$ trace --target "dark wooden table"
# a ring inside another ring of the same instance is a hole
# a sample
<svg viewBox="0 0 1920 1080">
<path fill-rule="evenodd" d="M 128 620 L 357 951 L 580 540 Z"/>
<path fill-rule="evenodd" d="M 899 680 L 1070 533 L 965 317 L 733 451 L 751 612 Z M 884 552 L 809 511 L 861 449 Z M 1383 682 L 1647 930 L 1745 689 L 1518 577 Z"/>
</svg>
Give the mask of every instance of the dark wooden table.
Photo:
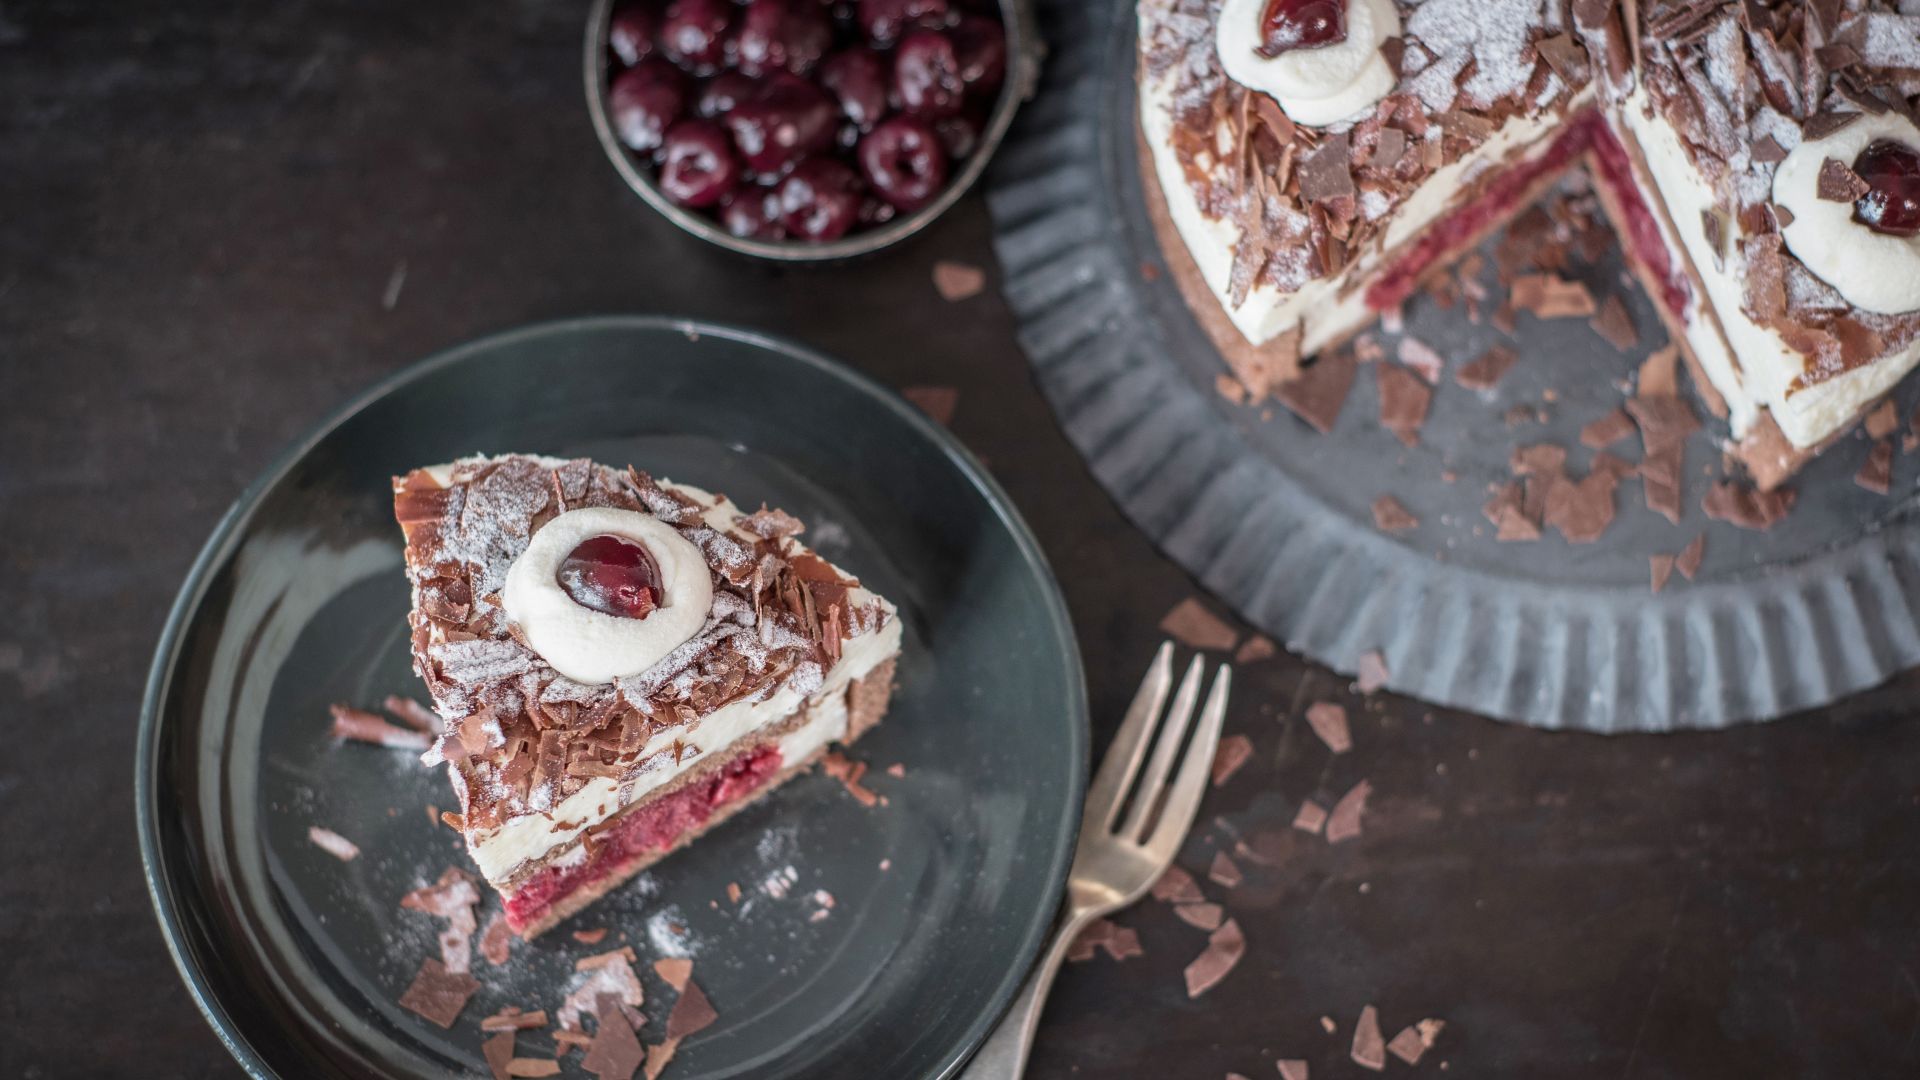
<svg viewBox="0 0 1920 1080">
<path fill-rule="evenodd" d="M 99 4 L 0 4 L 0 691 L 11 748 L 0 769 L 0 1076 L 211 1077 L 237 1072 L 188 999 L 162 946 L 139 873 L 130 790 L 137 699 L 165 608 L 215 519 L 275 450 L 351 392 L 430 350 L 526 321 L 584 313 L 648 310 L 722 319 L 796 336 L 894 384 L 957 386 L 955 429 L 1008 487 L 1059 568 L 1089 667 L 1097 740 L 1102 744 L 1158 637 L 1155 622 L 1195 585 L 1129 528 L 1057 431 L 1015 344 L 1011 314 L 992 292 L 949 306 L 929 282 L 936 257 L 991 267 L 988 220 L 976 196 L 911 247 L 854 267 L 790 273 L 732 259 L 680 235 L 628 193 L 593 144 L 577 84 L 583 2 L 374 4 L 308 1 L 245 5 L 179 2 L 116 13 Z M 1212 796 L 1182 861 L 1245 928 L 1247 957 L 1220 986 L 1189 1001 L 1180 975 L 1205 938 L 1152 900 L 1119 919 L 1140 932 L 1145 956 L 1072 965 L 1057 986 L 1031 1073 L 1037 1077 L 1273 1077 L 1278 1057 L 1309 1058 L 1316 1078 L 1363 1075 L 1346 1052 L 1361 1007 L 1377 1004 L 1387 1035 L 1424 1016 L 1449 1023 L 1419 1072 L 1478 1077 L 1910 1076 L 1920 1072 L 1920 678 L 1909 677 L 1819 714 L 1713 736 L 1601 738 L 1541 734 L 1387 697 L 1361 699 L 1339 677 L 1283 655 L 1242 670 L 1228 729 L 1252 737 L 1252 761 Z M 1285 828 L 1303 798 L 1333 799 L 1364 777 L 1376 792 L 1360 839 L 1336 846 Z M 1331 756 L 1299 717 L 1321 698 L 1353 710 L 1355 749 Z M 1265 854 L 1231 890 L 1204 879 L 1231 827 Z"/>
</svg>

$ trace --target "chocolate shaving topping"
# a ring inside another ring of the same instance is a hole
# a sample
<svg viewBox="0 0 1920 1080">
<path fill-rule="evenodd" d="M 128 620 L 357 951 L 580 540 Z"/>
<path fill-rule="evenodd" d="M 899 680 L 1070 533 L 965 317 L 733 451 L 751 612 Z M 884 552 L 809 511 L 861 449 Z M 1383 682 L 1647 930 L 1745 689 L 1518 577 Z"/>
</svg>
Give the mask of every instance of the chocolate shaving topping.
<svg viewBox="0 0 1920 1080">
<path fill-rule="evenodd" d="M 1587 51 L 1564 32 L 1541 39 L 1534 43 L 1536 50 L 1551 69 L 1568 85 L 1577 86 L 1587 81 L 1589 70 Z"/>
<path fill-rule="evenodd" d="M 1396 499 L 1389 495 L 1382 495 L 1374 501 L 1371 508 L 1377 527 L 1386 532 L 1403 532 L 1417 527 L 1420 521 Z"/>
<path fill-rule="evenodd" d="M 1893 445 L 1889 439 L 1882 438 L 1874 442 L 1864 463 L 1853 479 L 1862 488 L 1880 495 L 1887 495 L 1891 489 L 1892 474 Z"/>
<path fill-rule="evenodd" d="M 494 1080 L 507 1080 L 510 1075 L 508 1068 L 514 1054 L 515 1033 L 507 1029 L 483 1041 L 482 1050 L 490 1072 Z"/>
<path fill-rule="evenodd" d="M 1220 983 L 1241 960 L 1245 952 L 1245 940 L 1237 921 L 1229 919 L 1210 935 L 1207 947 L 1184 971 L 1188 998 L 1197 998 Z"/>
<path fill-rule="evenodd" d="M 717 1014 L 704 993 L 696 983 L 689 981 L 682 990 L 667 1020 L 666 1034 L 669 1040 L 678 1041 L 705 1029 L 717 1019 Z"/>
<path fill-rule="evenodd" d="M 1354 1030 L 1350 1051 L 1351 1060 L 1363 1067 L 1375 1071 L 1384 1070 L 1386 1063 L 1385 1043 L 1379 1026 L 1377 1008 L 1371 1004 L 1363 1008 Z"/>
<path fill-rule="evenodd" d="M 1188 597 L 1167 612 L 1159 623 L 1159 630 L 1180 643 L 1191 648 L 1216 651 L 1231 651 L 1240 638 L 1236 630 L 1195 598 Z"/>
<path fill-rule="evenodd" d="M 1808 118 L 1802 125 L 1803 138 L 1810 141 L 1819 141 L 1830 137 L 1860 119 L 1863 114 L 1856 112 L 1822 112 Z"/>
<path fill-rule="evenodd" d="M 1176 905 L 1174 909 L 1175 915 L 1183 921 L 1199 929 L 1210 932 L 1219 928 L 1224 920 L 1224 909 L 1218 904 L 1210 903 Z"/>
<path fill-rule="evenodd" d="M 1352 746 L 1347 712 L 1343 706 L 1330 702 L 1315 702 L 1307 708 L 1305 715 L 1310 727 L 1331 752 L 1338 754 L 1347 752 Z"/>
<path fill-rule="evenodd" d="M 1418 442 L 1418 433 L 1427 416 L 1432 394 L 1430 387 L 1407 369 L 1394 364 L 1380 363 L 1375 366 L 1379 397 L 1379 418 L 1381 425 L 1396 435 L 1405 445 L 1412 446 Z"/>
<path fill-rule="evenodd" d="M 1785 517 L 1797 499 L 1793 489 L 1781 488 L 1766 493 L 1743 485 L 1724 481 L 1713 483 L 1702 502 L 1702 509 L 1710 518 L 1728 522 L 1738 527 L 1754 531 L 1766 531 Z"/>
<path fill-rule="evenodd" d="M 1219 742 L 1211 770 L 1211 781 L 1214 786 L 1219 786 L 1227 782 L 1251 757 L 1253 750 L 1252 742 L 1246 735 L 1236 734 L 1223 737 Z"/>
<path fill-rule="evenodd" d="M 1634 433 L 1637 425 L 1621 410 L 1616 408 L 1584 426 L 1580 435 L 1580 441 L 1586 447 L 1597 450 L 1611 446 Z"/>
<path fill-rule="evenodd" d="M 1168 869 L 1159 877 L 1151 888 L 1151 894 L 1155 900 L 1172 903 L 1195 903 L 1204 901 L 1204 896 L 1192 876 L 1178 865 L 1169 865 Z"/>
<path fill-rule="evenodd" d="M 1765 134 L 1755 141 L 1750 151 L 1750 159 L 1757 164 L 1766 165 L 1775 165 L 1785 160 L 1788 152 L 1771 134 Z"/>
<path fill-rule="evenodd" d="M 1243 880 L 1242 873 L 1224 851 L 1217 851 L 1209 869 L 1209 879 L 1225 888 L 1231 889 L 1237 887 Z"/>
<path fill-rule="evenodd" d="M 1354 196 L 1356 191 L 1351 172 L 1352 152 L 1348 134 L 1340 133 L 1324 140 L 1317 150 L 1301 159 L 1298 171 L 1300 196 L 1309 203 L 1319 203 L 1334 199 Z"/>
<path fill-rule="evenodd" d="M 1317 803 L 1308 799 L 1301 806 L 1292 822 L 1293 828 L 1313 834 L 1319 834 L 1327 818 L 1327 811 Z"/>
<path fill-rule="evenodd" d="M 1396 128 L 1386 127 L 1380 131 L 1372 153 L 1368 161 L 1369 167 L 1383 174 L 1392 174 L 1406 153 L 1408 146 L 1406 133 Z"/>
<path fill-rule="evenodd" d="M 1693 581 L 1703 560 L 1706 538 L 1704 533 L 1697 536 L 1674 558 L 1674 569 L 1678 570 L 1687 581 Z"/>
<path fill-rule="evenodd" d="M 1342 350 L 1318 357 L 1314 363 L 1304 366 L 1297 377 L 1272 387 L 1273 396 L 1297 416 L 1322 434 L 1331 432 L 1350 390 L 1357 366 L 1352 353 Z"/>
<path fill-rule="evenodd" d="M 1361 834 L 1362 820 L 1372 788 L 1370 782 L 1362 780 L 1339 799 L 1329 813 L 1325 834 L 1329 843 L 1340 843 L 1357 837 Z"/>
<path fill-rule="evenodd" d="M 1854 203 L 1870 191 L 1870 186 L 1844 163 L 1830 156 L 1822 161 L 1817 182 L 1817 197 L 1821 200 L 1844 203 Z"/>
<path fill-rule="evenodd" d="M 479 990 L 480 984 L 471 974 L 450 972 L 439 959 L 430 957 L 424 960 L 414 980 L 399 1000 L 399 1004 L 443 1028 L 450 1028 L 475 992 Z"/>
<path fill-rule="evenodd" d="M 1456 382 L 1464 388 L 1475 390 L 1491 390 L 1518 361 L 1518 353 L 1505 345 L 1494 345 L 1480 357 L 1456 370 L 1454 377 Z"/>
</svg>

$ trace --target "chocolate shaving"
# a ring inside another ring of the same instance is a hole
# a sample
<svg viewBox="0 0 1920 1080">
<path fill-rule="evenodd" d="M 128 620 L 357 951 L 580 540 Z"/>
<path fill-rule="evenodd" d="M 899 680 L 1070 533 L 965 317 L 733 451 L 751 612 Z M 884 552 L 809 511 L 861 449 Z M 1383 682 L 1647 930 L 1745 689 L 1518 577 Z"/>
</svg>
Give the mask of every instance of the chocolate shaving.
<svg viewBox="0 0 1920 1080">
<path fill-rule="evenodd" d="M 880 795 L 862 785 L 861 780 L 868 768 L 867 763 L 850 759 L 838 750 L 830 750 L 821 758 L 821 768 L 829 776 L 839 781 L 848 793 L 865 807 L 871 808 L 881 801 Z"/>
<path fill-rule="evenodd" d="M 480 1029 L 487 1032 L 530 1030 L 545 1027 L 549 1022 L 547 1013 L 543 1010 L 524 1012 L 513 1006 L 508 1006 L 498 1013 L 482 1019 Z"/>
<path fill-rule="evenodd" d="M 950 426 L 957 407 L 958 391 L 954 387 L 936 386 L 913 386 L 900 389 L 901 395 L 942 427 Z"/>
<path fill-rule="evenodd" d="M 1348 135 L 1342 132 L 1325 140 L 1318 149 L 1301 159 L 1298 171 L 1299 194 L 1307 203 L 1322 203 L 1328 200 L 1354 196 L 1356 190 L 1351 173 L 1352 151 Z"/>
<path fill-rule="evenodd" d="M 618 995 L 602 993 L 596 1001 L 597 1030 L 580 1065 L 581 1069 L 605 1080 L 630 1080 L 644 1062 L 645 1052 L 623 1010 Z"/>
<path fill-rule="evenodd" d="M 1196 599 L 1188 597 L 1167 612 L 1159 624 L 1160 631 L 1182 644 L 1191 648 L 1215 651 L 1231 651 L 1238 640 L 1238 632 Z"/>
<path fill-rule="evenodd" d="M 490 1072 L 494 1080 L 508 1080 L 510 1074 L 508 1070 L 514 1053 L 515 1033 L 507 1029 L 483 1041 L 482 1050 Z"/>
<path fill-rule="evenodd" d="M 683 958 L 669 957 L 654 961 L 653 968 L 658 976 L 677 992 L 685 990 L 692 971 L 693 964 L 691 959 Z"/>
<path fill-rule="evenodd" d="M 1360 656 L 1357 663 L 1356 684 L 1361 693 L 1370 694 L 1384 687 L 1391 676 L 1384 657 L 1378 650 L 1369 650 Z"/>
<path fill-rule="evenodd" d="M 1209 869 L 1209 879 L 1225 888 L 1232 889 L 1241 884 L 1243 877 L 1241 872 L 1224 851 L 1216 852 Z"/>
<path fill-rule="evenodd" d="M 1371 1004 L 1363 1008 L 1353 1033 L 1350 1054 L 1352 1060 L 1363 1067 L 1375 1071 L 1384 1070 L 1386 1064 L 1385 1043 L 1379 1026 L 1377 1008 Z"/>
<path fill-rule="evenodd" d="M 1277 1062 L 1277 1067 L 1281 1080 L 1309 1080 L 1309 1066 L 1307 1061 L 1299 1059 L 1282 1059 Z"/>
<path fill-rule="evenodd" d="M 1844 163 L 1834 158 L 1826 158 L 1822 162 L 1818 176 L 1816 191 L 1817 196 L 1820 200 L 1850 204 L 1857 201 L 1871 190 L 1870 186 Z"/>
<path fill-rule="evenodd" d="M 1590 322 L 1590 326 L 1604 339 L 1621 351 L 1629 350 L 1639 342 L 1639 335 L 1631 315 L 1618 295 L 1610 294 Z"/>
<path fill-rule="evenodd" d="M 1382 363 L 1375 366 L 1379 395 L 1379 422 L 1409 447 L 1417 444 L 1419 430 L 1426 418 L 1432 395 L 1431 389 L 1408 370 L 1393 364 Z"/>
<path fill-rule="evenodd" d="M 1681 474 L 1684 446 L 1676 444 L 1645 452 L 1639 467 L 1639 472 L 1646 506 L 1678 524 L 1681 512 Z"/>
<path fill-rule="evenodd" d="M 1656 553 L 1649 556 L 1651 593 L 1658 594 L 1665 587 L 1675 567 L 1676 559 L 1673 555 Z"/>
<path fill-rule="evenodd" d="M 1385 532 L 1400 532 L 1410 530 L 1418 526 L 1419 520 L 1391 495 L 1382 495 L 1373 502 L 1372 511 L 1377 527 Z"/>
<path fill-rule="evenodd" d="M 1883 399 L 1878 406 L 1868 412 L 1864 420 L 1864 428 L 1870 438 L 1877 439 L 1884 439 L 1890 436 L 1898 429 L 1899 421 L 1895 403 L 1890 399 Z"/>
<path fill-rule="evenodd" d="M 1712 519 L 1725 521 L 1738 527 L 1754 531 L 1766 531 L 1785 517 L 1797 499 L 1793 489 L 1782 488 L 1767 492 L 1760 492 L 1746 486 L 1724 481 L 1712 484 L 1702 503 L 1702 509 Z"/>
<path fill-rule="evenodd" d="M 986 277 L 985 272 L 980 267 L 965 263 L 945 259 L 936 261 L 932 269 L 932 279 L 937 292 L 946 302 L 958 302 L 979 294 L 984 288 Z"/>
<path fill-rule="evenodd" d="M 1411 336 L 1402 338 L 1397 347 L 1397 357 L 1401 363 L 1412 369 L 1431 385 L 1438 385 L 1445 361 L 1440 354 L 1431 347 Z"/>
<path fill-rule="evenodd" d="M 1565 33 L 1559 33 L 1534 42 L 1535 48 L 1541 57 L 1560 79 L 1569 86 L 1580 86 L 1588 80 L 1590 70 L 1586 50 Z"/>
<path fill-rule="evenodd" d="M 1276 655 L 1278 651 L 1274 642 L 1263 635 L 1256 634 L 1248 638 L 1234 654 L 1234 662 L 1239 665 L 1245 665 L 1269 659 Z"/>
<path fill-rule="evenodd" d="M 1693 581 L 1703 560 L 1706 538 L 1704 533 L 1699 535 L 1684 548 L 1674 560 L 1674 567 L 1689 581 Z"/>
<path fill-rule="evenodd" d="M 382 706 L 385 711 L 410 727 L 430 736 L 438 735 L 443 727 L 440 717 L 433 710 L 413 699 L 397 695 L 390 695 L 384 699 Z"/>
<path fill-rule="evenodd" d="M 431 739 L 426 733 L 399 727 L 370 712 L 337 702 L 329 707 L 332 718 L 331 732 L 334 737 L 359 741 L 394 749 L 425 751 L 431 744 Z"/>
<path fill-rule="evenodd" d="M 571 936 L 580 943 L 588 945 L 595 945 L 604 939 L 609 931 L 605 926 L 598 928 L 573 931 Z"/>
<path fill-rule="evenodd" d="M 440 959 L 429 957 L 424 960 L 414 980 L 399 1000 L 399 1004 L 443 1028 L 450 1028 L 481 984 L 470 973 L 449 971 Z"/>
<path fill-rule="evenodd" d="M 1362 820 L 1372 788 L 1370 782 L 1362 780 L 1339 799 L 1329 813 L 1325 832 L 1328 842 L 1337 844 L 1357 837 L 1361 834 Z"/>
<path fill-rule="evenodd" d="M 1618 476 L 1608 471 L 1594 471 L 1575 483 L 1562 476 L 1556 478 L 1549 488 L 1543 522 L 1561 532 L 1569 543 L 1578 544 L 1592 543 L 1600 538 L 1611 524 L 1615 514 L 1614 495 L 1618 482 Z"/>
<path fill-rule="evenodd" d="M 1555 476 L 1563 473 L 1567 457 L 1567 449 L 1556 444 L 1543 443 L 1517 447 L 1510 453 L 1509 466 L 1511 472 L 1518 476 Z"/>
<path fill-rule="evenodd" d="M 1417 1065 L 1426 1052 L 1432 1048 L 1446 1025 L 1444 1021 L 1429 1018 L 1402 1029 L 1386 1046 L 1386 1050 L 1409 1065 Z"/>
<path fill-rule="evenodd" d="M 1816 142 L 1828 138 L 1842 130 L 1861 118 L 1863 114 L 1856 112 L 1821 112 L 1809 118 L 1802 123 L 1803 140 Z"/>
<path fill-rule="evenodd" d="M 801 535 L 805 532 L 805 525 L 798 519 L 780 509 L 768 507 L 763 503 L 760 509 L 751 514 L 740 516 L 735 523 L 740 527 L 764 539 L 770 540 Z"/>
<path fill-rule="evenodd" d="M 1640 365 L 1636 382 L 1636 389 L 1639 396 L 1647 398 L 1678 396 L 1677 363 L 1679 352 L 1677 345 L 1671 344 L 1655 351 Z"/>
<path fill-rule="evenodd" d="M 1210 935 L 1206 949 L 1184 971 L 1187 992 L 1190 999 L 1198 997 L 1220 983 L 1241 960 L 1245 952 L 1245 939 L 1236 920 L 1228 919 Z"/>
<path fill-rule="evenodd" d="M 1462 387 L 1473 390 L 1491 390 L 1518 361 L 1518 353 L 1505 345 L 1495 345 L 1480 357 L 1456 370 L 1453 378 Z"/>
<path fill-rule="evenodd" d="M 1406 154 L 1408 143 L 1406 134 L 1397 128 L 1385 127 L 1380 131 L 1368 165 L 1382 173 L 1391 174 Z M 1264 102 L 1266 95 L 1259 95 Z"/>
<path fill-rule="evenodd" d="M 1177 865 L 1170 865 L 1151 887 L 1151 894 L 1155 900 L 1173 903 L 1191 903 L 1202 902 L 1205 898 L 1191 874 Z"/>
<path fill-rule="evenodd" d="M 1316 702 L 1308 706 L 1305 716 L 1312 730 L 1333 754 L 1346 753 L 1352 746 L 1347 712 L 1343 706 L 1330 702 Z"/>
<path fill-rule="evenodd" d="M 356 845 L 336 832 L 319 826 L 311 826 L 308 830 L 308 840 L 317 847 L 343 862 L 351 861 L 359 856 L 360 850 Z"/>
<path fill-rule="evenodd" d="M 1292 827 L 1313 834 L 1319 834 L 1329 815 L 1326 810 L 1313 800 L 1307 800 L 1301 805 L 1292 822 Z"/>
<path fill-rule="evenodd" d="M 1483 507 L 1483 514 L 1497 529 L 1496 539 L 1501 542 L 1532 541 L 1541 538 L 1540 524 L 1526 512 L 1521 484 L 1517 482 L 1491 486 L 1492 496 Z"/>
<path fill-rule="evenodd" d="M 1210 932 L 1219 928 L 1224 920 L 1224 910 L 1221 905 L 1215 903 L 1180 904 L 1174 907 L 1174 914 L 1183 921 L 1199 929 Z"/>
<path fill-rule="evenodd" d="M 1211 769 L 1211 782 L 1216 787 L 1224 784 L 1242 767 L 1251 756 L 1253 751 L 1251 740 L 1246 735 L 1236 734 L 1223 737 L 1219 742 Z"/>
<path fill-rule="evenodd" d="M 717 1014 L 704 993 L 696 983 L 688 980 L 667 1019 L 666 1033 L 668 1040 L 677 1042 L 710 1026 L 717 1018 Z"/>
<path fill-rule="evenodd" d="M 1611 446 L 1635 432 L 1637 426 L 1622 410 L 1615 408 L 1583 427 L 1580 436 L 1581 445 L 1597 450 Z"/>
<path fill-rule="evenodd" d="M 1699 421 L 1688 405 L 1678 397 L 1657 397 L 1637 396 L 1626 401 L 1626 409 L 1640 429 L 1644 446 L 1649 454 L 1668 448 L 1683 446 L 1688 437 L 1700 427 Z"/>
<path fill-rule="evenodd" d="M 509 1077 L 528 1078 L 543 1078 L 559 1075 L 560 1065 L 556 1059 L 536 1058 L 523 1058 L 518 1057 L 508 1060 L 506 1070 Z"/>
<path fill-rule="evenodd" d="M 661 1043 L 648 1047 L 644 1071 L 645 1080 L 657 1080 L 674 1057 L 678 1046 L 677 1040 L 669 1039 Z"/>
<path fill-rule="evenodd" d="M 1549 274 L 1527 274 L 1515 278 L 1510 289 L 1511 302 L 1518 308 L 1530 311 L 1538 318 L 1589 317 L 1595 314 L 1597 306 L 1591 292 L 1584 284 Z"/>
<path fill-rule="evenodd" d="M 497 966 L 505 964 L 510 956 L 510 948 L 515 935 L 501 913 L 495 913 L 489 921 L 482 934 L 479 945 L 480 954 L 491 964 Z"/>
<path fill-rule="evenodd" d="M 1866 460 L 1853 479 L 1859 487 L 1883 496 L 1889 493 L 1891 487 L 1893 448 L 1891 440 L 1882 438 L 1874 442 Z"/>
<path fill-rule="evenodd" d="M 1351 387 L 1357 366 L 1352 353 L 1342 350 L 1323 356 L 1302 368 L 1296 377 L 1272 387 L 1271 394 L 1297 416 L 1323 435 L 1330 432 L 1338 418 Z"/>
</svg>

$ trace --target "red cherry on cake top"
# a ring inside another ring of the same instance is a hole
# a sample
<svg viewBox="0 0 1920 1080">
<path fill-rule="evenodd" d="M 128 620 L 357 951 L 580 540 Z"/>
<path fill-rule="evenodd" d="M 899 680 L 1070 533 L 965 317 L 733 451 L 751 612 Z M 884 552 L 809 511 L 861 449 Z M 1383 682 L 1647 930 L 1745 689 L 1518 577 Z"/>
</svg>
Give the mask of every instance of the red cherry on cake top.
<svg viewBox="0 0 1920 1080">
<path fill-rule="evenodd" d="M 1920 152 L 1891 139 L 1879 139 L 1869 144 L 1852 165 L 1853 172 L 1869 185 L 1869 191 L 1855 202 L 1853 219 L 1880 233 L 1903 237 L 1920 236 Z"/>
<path fill-rule="evenodd" d="M 1316 48 L 1341 43 L 1347 38 L 1346 19 L 1347 0 L 1269 0 L 1261 24 L 1261 54 L 1271 58 L 1292 50 Z"/>
<path fill-rule="evenodd" d="M 583 541 L 563 560 L 555 580 L 569 597 L 584 607 L 620 618 L 643 619 L 661 605 L 663 594 L 660 571 L 652 556 L 641 545 L 617 536 L 601 535 Z"/>
</svg>

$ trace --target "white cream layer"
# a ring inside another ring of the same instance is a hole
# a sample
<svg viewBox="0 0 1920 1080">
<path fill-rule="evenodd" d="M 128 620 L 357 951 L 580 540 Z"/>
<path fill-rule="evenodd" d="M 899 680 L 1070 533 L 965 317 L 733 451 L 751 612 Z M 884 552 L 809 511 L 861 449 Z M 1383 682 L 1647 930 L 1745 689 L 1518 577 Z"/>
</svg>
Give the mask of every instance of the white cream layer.
<svg viewBox="0 0 1920 1080">
<path fill-rule="evenodd" d="M 1710 381 L 1728 402 L 1733 435 L 1743 436 L 1764 406 L 1787 439 L 1799 449 L 1812 449 L 1852 420 L 1920 361 L 1920 341 L 1820 384 L 1792 393 L 1792 383 L 1805 371 L 1805 358 L 1772 330 L 1753 321 L 1743 312 L 1745 261 L 1739 250 L 1737 221 L 1730 221 L 1722 270 L 1717 268 L 1701 222 L 1701 212 L 1715 206 L 1714 194 L 1693 165 L 1675 129 L 1653 112 L 1645 92 L 1637 88 L 1624 104 L 1623 119 L 1641 149 L 1659 197 L 1664 202 L 1685 253 L 1699 275 L 1726 339 L 1724 343 L 1708 318 L 1691 319 L 1687 338 Z"/>
<path fill-rule="evenodd" d="M 765 700 L 735 702 L 712 712 L 688 727 L 678 727 L 659 733 L 643 748 L 638 772 L 622 780 L 596 776 L 546 814 L 534 813 L 510 819 L 486 836 L 468 839 L 469 853 L 488 881 L 501 884 L 528 860 L 536 860 L 689 771 L 709 754 L 724 751 L 740 738 L 789 718 L 803 708 L 841 710 L 843 731 L 846 687 L 900 652 L 901 622 L 892 606 L 862 588 L 849 593 L 848 602 L 856 608 L 880 600 L 886 620 L 877 630 L 846 640 L 840 660 L 826 672 L 820 690 L 806 698 L 786 685 Z M 798 760 L 783 747 L 783 760 Z M 675 744 L 681 747 L 676 761 Z"/>
</svg>

